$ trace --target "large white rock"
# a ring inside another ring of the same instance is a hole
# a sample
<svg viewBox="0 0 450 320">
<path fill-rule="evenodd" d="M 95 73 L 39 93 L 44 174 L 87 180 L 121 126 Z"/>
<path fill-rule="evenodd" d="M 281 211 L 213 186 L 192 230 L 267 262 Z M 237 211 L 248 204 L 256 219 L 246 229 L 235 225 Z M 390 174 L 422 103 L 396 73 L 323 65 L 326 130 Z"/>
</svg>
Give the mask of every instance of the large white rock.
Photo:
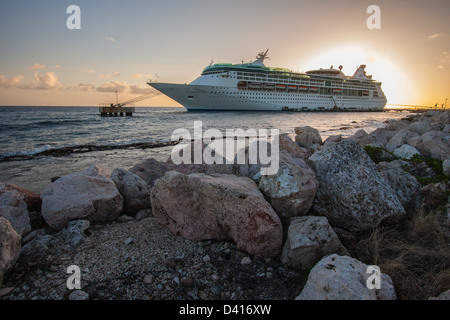
<svg viewBox="0 0 450 320">
<path fill-rule="evenodd" d="M 380 272 L 380 289 L 373 288 L 375 284 L 368 278 L 373 276 L 374 272 L 368 269 L 368 265 L 348 256 L 340 256 L 335 253 L 324 258 L 311 270 L 306 283 L 301 293 L 295 300 L 396 300 L 396 295 L 392 280 L 388 275 Z M 371 285 L 367 285 L 368 281 Z"/>
<path fill-rule="evenodd" d="M 418 121 L 410 124 L 408 127 L 409 130 L 418 133 L 419 135 L 423 135 L 425 133 L 430 131 L 431 129 L 430 124 L 426 122 L 422 121 Z"/>
<path fill-rule="evenodd" d="M 123 213 L 129 215 L 134 216 L 138 212 L 143 209 L 151 208 L 150 196 L 151 188 L 145 181 L 138 176 L 131 172 L 121 168 L 113 170 L 111 174 L 111 180 L 113 180 L 117 188 L 123 197 Z"/>
<path fill-rule="evenodd" d="M 417 137 L 420 135 L 415 132 L 411 131 L 407 129 L 403 129 L 399 131 L 388 141 L 386 145 L 386 149 L 391 152 L 392 152 L 399 147 L 407 143 L 408 143 L 409 139 L 412 139 L 413 137 Z"/>
<path fill-rule="evenodd" d="M 319 182 L 319 186 L 312 209 L 316 215 L 326 216 L 331 225 L 356 233 L 372 229 L 378 226 L 383 222 L 397 222 L 405 216 L 405 210 L 389 184 L 378 171 L 375 164 L 360 145 L 353 141 L 345 140 L 339 143 L 326 146 L 321 152 L 317 152 L 310 157 L 316 167 L 316 176 Z"/>
<path fill-rule="evenodd" d="M 62 177 L 46 187 L 41 195 L 42 201 L 42 215 L 48 225 L 54 229 L 59 230 L 68 225 L 69 221 L 83 219 L 93 222 L 109 222 L 114 220 L 121 214 L 123 202 L 123 198 L 113 181 L 101 174 L 108 170 L 103 170 L 101 166 L 97 165 L 97 169 L 91 167 L 84 171 L 72 174 Z"/>
<path fill-rule="evenodd" d="M 410 159 L 415 155 L 421 155 L 419 151 L 415 148 L 406 144 L 403 145 L 393 151 L 393 153 L 396 157 L 404 159 Z"/>
<path fill-rule="evenodd" d="M 11 224 L 6 218 L 0 217 L 0 289 L 3 282 L 4 274 L 10 270 L 14 265 L 18 259 L 20 254 L 21 244 L 21 238 L 19 234 L 15 231 Z"/>
<path fill-rule="evenodd" d="M 338 237 L 329 224 L 325 217 L 311 216 L 291 218 L 287 233 L 287 238 L 283 247 L 281 258 L 282 263 L 286 266 L 302 271 L 308 270 L 314 266 L 319 260 L 328 255 L 334 253 L 342 255 L 349 255 L 347 249 L 343 246 Z"/>
<path fill-rule="evenodd" d="M 272 206 L 279 215 L 285 218 L 289 218 L 302 215 L 306 215 L 311 207 L 318 188 L 318 183 L 314 171 L 301 159 L 293 157 L 285 151 L 281 151 L 279 159 L 279 169 L 277 175 L 267 176 L 262 176 L 259 185 L 260 190 L 269 198 Z"/>
<path fill-rule="evenodd" d="M 416 148 L 422 155 L 436 159 L 445 160 L 450 158 L 450 134 L 439 131 L 431 131 L 419 136 L 413 137 L 408 140 L 408 144 Z"/>
<path fill-rule="evenodd" d="M 19 235 L 23 236 L 31 231 L 31 227 L 29 213 L 27 207 L 27 205 L 22 196 L 19 192 L 15 190 L 11 190 L 0 195 L 0 217 L 4 217 L 8 220 Z"/>
</svg>

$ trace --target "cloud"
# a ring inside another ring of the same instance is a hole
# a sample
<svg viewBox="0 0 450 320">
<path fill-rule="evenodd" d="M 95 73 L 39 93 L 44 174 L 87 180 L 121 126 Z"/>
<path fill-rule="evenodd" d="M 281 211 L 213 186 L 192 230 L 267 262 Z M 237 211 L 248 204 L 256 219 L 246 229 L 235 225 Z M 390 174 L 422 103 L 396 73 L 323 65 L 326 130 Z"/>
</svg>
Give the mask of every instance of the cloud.
<svg viewBox="0 0 450 320">
<path fill-rule="evenodd" d="M 107 37 L 109 36 L 105 37 L 105 39 L 112 42 L 116 42 L 116 39 L 115 39 L 111 37 Z"/>
<path fill-rule="evenodd" d="M 83 70 L 80 72 L 90 74 L 95 74 L 96 72 L 94 70 L 90 69 L 88 70 Z"/>
<path fill-rule="evenodd" d="M 130 87 L 130 94 L 146 94 L 150 93 L 151 90 L 150 87 L 142 87 L 139 85 L 133 85 L 131 86 Z"/>
<path fill-rule="evenodd" d="M 59 69 L 62 67 L 59 65 L 55 65 L 54 67 L 55 69 Z"/>
<path fill-rule="evenodd" d="M 134 74 L 129 77 L 132 79 L 148 78 L 152 78 L 153 76 L 153 75 L 149 73 L 147 74 Z"/>
<path fill-rule="evenodd" d="M 442 65 L 439 65 L 438 68 L 440 69 L 444 69 L 446 68 Z"/>
<path fill-rule="evenodd" d="M 42 65 L 38 63 L 33 64 L 35 65 L 28 67 L 32 70 L 36 70 L 43 69 L 47 66 L 45 65 L 46 64 Z"/>
<path fill-rule="evenodd" d="M 76 87 L 72 88 L 75 90 L 85 92 L 90 92 L 94 90 L 95 88 L 95 86 L 94 85 L 89 83 L 90 84 L 78 83 Z"/>
<path fill-rule="evenodd" d="M 0 86 L 5 88 L 9 88 L 14 86 L 20 82 L 24 77 L 23 75 L 19 75 L 12 77 L 6 77 L 5 75 L 1 74 L 0 75 Z"/>
<path fill-rule="evenodd" d="M 38 73 L 40 72 L 35 72 L 34 75 L 34 79 L 32 80 L 27 84 L 20 86 L 19 88 L 23 89 L 40 90 L 58 90 L 62 88 L 62 84 L 59 81 L 57 75 L 53 72 L 47 72 L 44 74 Z"/>
<path fill-rule="evenodd" d="M 129 87 L 127 83 L 125 82 L 116 81 L 112 81 L 108 84 L 104 84 L 99 87 L 96 88 L 96 91 L 101 92 L 113 92 L 118 91 L 118 93 L 123 93 L 129 89 Z"/>
<path fill-rule="evenodd" d="M 99 77 L 104 78 L 108 78 L 119 77 L 120 75 L 120 73 L 118 72 L 114 72 L 114 73 L 107 75 L 102 75 Z"/>
<path fill-rule="evenodd" d="M 429 39 L 435 39 L 441 36 L 443 34 L 440 33 L 436 33 L 438 34 L 429 35 L 428 38 Z"/>
</svg>

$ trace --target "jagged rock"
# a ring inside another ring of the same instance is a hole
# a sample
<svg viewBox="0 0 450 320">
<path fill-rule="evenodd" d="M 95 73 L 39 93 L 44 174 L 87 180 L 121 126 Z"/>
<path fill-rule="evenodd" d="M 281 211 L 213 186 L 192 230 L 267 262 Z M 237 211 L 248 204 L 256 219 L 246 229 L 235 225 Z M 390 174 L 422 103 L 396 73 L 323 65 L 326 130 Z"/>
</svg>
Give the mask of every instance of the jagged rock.
<svg viewBox="0 0 450 320">
<path fill-rule="evenodd" d="M 392 280 L 389 276 L 383 273 L 380 274 L 380 289 L 370 289 L 367 284 L 371 273 L 367 273 L 368 269 L 367 265 L 353 258 L 346 256 L 340 256 L 335 253 L 324 258 L 311 270 L 306 283 L 301 293 L 295 300 L 396 300 L 396 295 Z"/>
<path fill-rule="evenodd" d="M 7 219 L 0 217 L 0 288 L 2 285 L 5 273 L 9 271 L 15 264 L 20 254 L 21 246 L 21 237 L 15 230 Z"/>
<path fill-rule="evenodd" d="M 331 143 L 337 143 L 342 141 L 343 140 L 342 135 L 332 135 L 330 136 L 323 142 L 323 146 L 325 146 Z"/>
<path fill-rule="evenodd" d="M 123 213 L 131 216 L 135 216 L 137 212 L 144 209 L 151 208 L 150 196 L 151 188 L 145 181 L 138 176 L 129 171 L 119 168 L 113 170 L 111 175 L 111 179 L 115 184 L 123 198 Z"/>
<path fill-rule="evenodd" d="M 23 197 L 17 190 L 11 189 L 13 190 L 4 193 L 0 195 L 0 217 L 3 217 L 8 220 L 19 235 L 23 236 L 31 231 L 31 227 L 29 213 L 27 209 L 27 205 L 23 199 Z"/>
<path fill-rule="evenodd" d="M 446 300 L 446 301 L 450 300 L 450 289 L 440 294 L 439 296 L 435 297 L 431 297 L 427 300 Z"/>
<path fill-rule="evenodd" d="M 155 181 L 164 175 L 164 173 L 168 171 L 168 167 L 167 163 L 158 161 L 156 159 L 150 158 L 136 165 L 132 168 L 129 171 L 140 177 L 141 179 L 145 181 L 150 188 L 154 185 Z"/>
<path fill-rule="evenodd" d="M 28 211 L 40 211 L 41 209 L 41 204 L 42 202 L 39 194 L 21 187 L 16 185 L 4 183 L 0 182 L 0 195 L 6 192 L 8 192 L 14 190 L 18 192 L 22 197 L 25 202 L 26 202 Z"/>
<path fill-rule="evenodd" d="M 278 216 L 263 196 L 254 182 L 249 178 L 218 174 L 208 175 L 197 173 L 186 175 L 173 171 L 167 173 L 157 181 L 152 189 L 152 212 L 157 221 L 168 228 L 173 233 L 194 241 L 199 241 L 207 239 L 226 240 L 234 240 L 239 249 L 253 255 L 264 257 L 274 257 L 280 252 L 282 243 L 282 229 L 281 222 Z"/>
<path fill-rule="evenodd" d="M 289 134 L 280 134 L 279 137 L 279 148 L 280 152 L 284 150 L 288 152 L 291 156 L 305 160 L 306 159 L 310 156 L 310 153 L 306 149 L 301 147 L 291 139 L 288 135 Z"/>
<path fill-rule="evenodd" d="M 410 146 L 406 144 L 403 145 L 393 151 L 393 153 L 396 157 L 404 159 L 410 159 L 415 155 L 421 155 L 419 151 L 413 147 Z"/>
<path fill-rule="evenodd" d="M 317 144 L 322 144 L 322 139 L 320 135 L 318 130 L 313 128 L 309 126 L 305 126 L 303 127 L 296 127 L 294 130 L 296 134 L 295 141 L 300 147 L 308 148 L 312 148 Z"/>
<path fill-rule="evenodd" d="M 95 166 L 83 171 L 68 175 L 61 178 L 46 187 L 41 195 L 42 201 L 42 215 L 48 225 L 54 229 L 59 230 L 68 225 L 69 221 L 83 219 L 93 222 L 108 222 L 113 221 L 121 214 L 123 202 L 123 198 L 113 181 L 99 173 L 105 170 L 98 171 L 99 166 Z"/>
<path fill-rule="evenodd" d="M 329 224 L 325 217 L 309 216 L 299 217 L 291 219 L 289 225 L 287 233 L 287 238 L 284 245 L 281 257 L 282 263 L 287 266 L 301 271 L 305 271 L 310 269 L 320 260 L 325 256 L 334 253 L 342 255 L 349 255 L 347 249 L 343 246 L 338 237 Z"/>
<path fill-rule="evenodd" d="M 417 149 L 424 156 L 436 159 L 444 160 L 449 159 L 450 155 L 450 134 L 447 134 L 440 131 L 431 131 L 419 136 L 413 137 L 408 140 L 408 144 Z"/>
<path fill-rule="evenodd" d="M 387 126 L 386 124 L 386 129 L 390 131 L 399 131 L 407 128 L 408 125 L 405 123 L 401 121 L 392 119 L 393 120 L 389 120 Z"/>
<path fill-rule="evenodd" d="M 316 176 L 319 182 L 319 186 L 313 206 L 313 212 L 318 215 L 326 216 L 331 225 L 356 233 L 375 228 L 383 222 L 396 222 L 404 217 L 405 211 L 396 195 L 390 186 L 378 171 L 375 164 L 358 143 L 349 140 L 345 140 L 339 143 L 327 146 L 320 152 L 314 154 L 309 158 L 316 164 Z"/>
<path fill-rule="evenodd" d="M 407 212 L 413 213 L 420 208 L 421 200 L 421 191 L 422 187 L 415 177 L 403 170 L 401 163 L 402 162 L 395 161 L 391 162 L 382 162 L 377 165 L 378 170 L 389 184 L 396 195 Z"/>
<path fill-rule="evenodd" d="M 443 173 L 446 175 L 450 175 L 450 159 L 447 159 L 443 161 Z"/>
<path fill-rule="evenodd" d="M 419 121 L 411 123 L 408 127 L 408 130 L 418 133 L 420 135 L 422 135 L 427 132 L 431 130 L 430 124 L 426 123 L 428 122 L 420 121 Z"/>
<path fill-rule="evenodd" d="M 365 130 L 361 129 L 347 139 L 354 141 L 358 143 L 362 146 L 369 145 L 367 144 L 373 145 L 374 141 L 373 136 L 370 136 Z"/>
<path fill-rule="evenodd" d="M 318 187 L 318 183 L 314 171 L 310 169 L 306 163 L 301 159 L 292 157 L 289 153 L 283 150 L 280 154 L 279 169 L 277 175 L 267 176 L 262 176 L 259 185 L 260 190 L 269 198 L 272 206 L 279 215 L 284 218 L 289 218 L 307 214 L 312 205 Z"/>
<path fill-rule="evenodd" d="M 389 141 L 386 145 L 386 149 L 391 152 L 392 152 L 399 147 L 403 145 L 408 143 L 409 145 L 409 140 L 415 137 L 419 137 L 419 135 L 415 132 L 413 132 L 407 129 L 403 129 L 399 131 L 398 131 Z"/>
</svg>

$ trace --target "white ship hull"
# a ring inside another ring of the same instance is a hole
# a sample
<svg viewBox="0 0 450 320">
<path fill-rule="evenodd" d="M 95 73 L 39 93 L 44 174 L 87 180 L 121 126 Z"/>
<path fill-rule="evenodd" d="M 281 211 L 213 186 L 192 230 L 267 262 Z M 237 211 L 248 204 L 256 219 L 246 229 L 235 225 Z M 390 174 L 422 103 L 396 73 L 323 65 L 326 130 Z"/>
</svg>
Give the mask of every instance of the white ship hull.
<svg viewBox="0 0 450 320">
<path fill-rule="evenodd" d="M 386 101 L 385 97 L 376 98 L 370 97 L 346 97 L 338 95 L 324 95 L 312 93 L 292 92 L 281 92 L 245 91 L 233 87 L 186 84 L 156 83 L 147 83 L 151 86 L 174 100 L 183 106 L 189 111 L 303 111 L 382 111 L 386 105 Z"/>
</svg>

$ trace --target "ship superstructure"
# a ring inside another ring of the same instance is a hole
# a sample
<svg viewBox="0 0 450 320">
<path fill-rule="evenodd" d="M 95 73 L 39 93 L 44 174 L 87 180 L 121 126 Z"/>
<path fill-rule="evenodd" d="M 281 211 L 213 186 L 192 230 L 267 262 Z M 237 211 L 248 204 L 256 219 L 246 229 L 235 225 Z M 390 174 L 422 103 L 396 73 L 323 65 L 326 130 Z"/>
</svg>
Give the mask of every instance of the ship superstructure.
<svg viewBox="0 0 450 320">
<path fill-rule="evenodd" d="M 267 57 L 268 50 L 258 54 L 255 61 L 249 63 L 233 64 L 226 63 L 212 64 L 205 68 L 200 76 L 189 84 L 180 84 L 148 82 L 148 84 L 179 103 L 189 110 L 229 110 L 270 111 L 382 111 L 386 104 L 387 100 L 381 88 L 381 83 L 374 80 L 365 71 L 365 65 L 360 65 L 352 76 L 346 76 L 342 71 L 343 67 L 313 70 L 302 73 L 283 68 L 274 68 L 265 66 L 264 61 Z"/>
</svg>

